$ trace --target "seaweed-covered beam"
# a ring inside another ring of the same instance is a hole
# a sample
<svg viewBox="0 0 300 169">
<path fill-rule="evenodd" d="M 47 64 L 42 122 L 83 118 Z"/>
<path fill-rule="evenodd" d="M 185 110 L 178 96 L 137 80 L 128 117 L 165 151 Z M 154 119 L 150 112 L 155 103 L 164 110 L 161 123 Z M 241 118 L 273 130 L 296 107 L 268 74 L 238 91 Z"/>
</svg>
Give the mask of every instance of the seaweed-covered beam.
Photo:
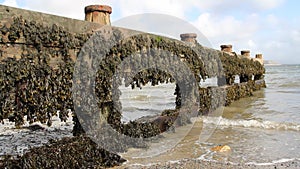
<svg viewBox="0 0 300 169">
<path fill-rule="evenodd" d="M 71 90 L 73 83 L 74 64 L 78 59 L 77 55 L 82 47 L 91 36 L 91 29 L 102 28 L 100 24 L 88 22 L 69 20 L 63 18 L 29 12 L 25 10 L 21 12 L 17 9 L 0 6 L 3 11 L 1 15 L 3 19 L 0 22 L 1 31 L 0 48 L 2 56 L 0 60 L 0 87 L 1 98 L 0 105 L 0 121 L 7 118 L 19 125 L 23 124 L 24 115 L 30 122 L 39 121 L 51 125 L 51 118 L 58 110 L 61 119 L 66 120 L 68 109 L 74 110 Z M 190 78 L 182 68 L 174 65 L 184 63 L 191 72 L 197 83 L 207 78 L 216 77 L 223 79 L 222 85 L 233 85 L 235 75 L 244 75 L 259 80 L 263 78 L 264 68 L 260 62 L 237 55 L 231 50 L 232 46 L 224 46 L 223 52 L 201 46 L 196 40 L 196 34 L 181 34 L 182 40 L 193 43 L 184 43 L 180 41 L 156 35 L 141 33 L 135 34 L 135 31 L 111 27 L 112 36 L 118 44 L 111 46 L 103 61 L 99 64 L 101 69 L 97 71 L 96 86 L 96 92 L 100 101 L 99 106 L 105 110 L 108 121 L 123 130 L 120 121 L 122 113 L 111 107 L 113 102 L 117 103 L 115 107 L 120 107 L 118 100 L 113 100 L 112 91 L 112 78 L 122 63 L 126 71 L 120 73 L 120 77 L 125 78 L 125 86 L 140 87 L 149 82 L 153 85 L 166 82 L 173 82 L 178 85 L 176 103 L 178 109 L 188 97 L 194 98 L 200 93 L 183 93 L 184 89 L 191 89 L 191 85 L 186 81 Z M 122 39 L 127 31 L 136 35 Z M 119 93 L 116 89 L 113 97 L 118 98 Z M 160 65 L 160 67 L 150 67 L 153 65 Z M 49 22 L 41 22 L 48 18 Z M 118 86 L 120 81 L 113 84 Z M 102 11 L 97 8 L 96 12 Z M 125 65 L 128 60 L 130 64 Z M 127 70 L 138 70 L 137 72 Z M 23 13 L 24 16 L 17 15 Z"/>
</svg>

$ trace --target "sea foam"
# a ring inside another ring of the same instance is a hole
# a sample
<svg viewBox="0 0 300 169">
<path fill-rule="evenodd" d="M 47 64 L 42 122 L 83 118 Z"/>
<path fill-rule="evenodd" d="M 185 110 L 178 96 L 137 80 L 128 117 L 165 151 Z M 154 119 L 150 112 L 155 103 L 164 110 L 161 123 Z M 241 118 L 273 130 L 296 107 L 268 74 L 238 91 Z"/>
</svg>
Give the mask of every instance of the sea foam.
<svg viewBox="0 0 300 169">
<path fill-rule="evenodd" d="M 224 127 L 238 127 L 255 128 L 268 129 L 281 130 L 285 130 L 300 131 L 300 124 L 290 123 L 284 123 L 269 121 L 251 120 L 235 120 L 217 117 L 203 117 L 203 120 L 204 124 L 213 124 L 218 125 Z"/>
</svg>

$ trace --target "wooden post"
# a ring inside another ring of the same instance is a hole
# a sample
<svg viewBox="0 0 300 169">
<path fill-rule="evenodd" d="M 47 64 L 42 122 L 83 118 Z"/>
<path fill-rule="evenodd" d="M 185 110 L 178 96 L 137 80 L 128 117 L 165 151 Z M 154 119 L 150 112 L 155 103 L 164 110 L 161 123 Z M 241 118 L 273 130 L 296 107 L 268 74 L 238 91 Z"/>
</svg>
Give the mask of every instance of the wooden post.
<svg viewBox="0 0 300 169">
<path fill-rule="evenodd" d="M 181 40 L 185 42 L 189 42 L 196 43 L 197 34 L 193 33 L 186 33 L 184 34 L 180 34 Z"/>
<path fill-rule="evenodd" d="M 221 46 L 221 51 L 227 52 L 231 53 L 232 51 L 232 45 L 221 45 L 220 48 Z"/>
<path fill-rule="evenodd" d="M 97 23 L 105 25 L 111 25 L 110 19 L 110 15 L 112 12 L 112 8 L 110 6 L 102 5 L 90 5 L 85 7 L 85 20 L 91 22 Z"/>
<path fill-rule="evenodd" d="M 250 57 L 250 51 L 248 50 L 243 50 L 242 52 L 241 50 L 241 55 L 248 57 Z"/>
</svg>

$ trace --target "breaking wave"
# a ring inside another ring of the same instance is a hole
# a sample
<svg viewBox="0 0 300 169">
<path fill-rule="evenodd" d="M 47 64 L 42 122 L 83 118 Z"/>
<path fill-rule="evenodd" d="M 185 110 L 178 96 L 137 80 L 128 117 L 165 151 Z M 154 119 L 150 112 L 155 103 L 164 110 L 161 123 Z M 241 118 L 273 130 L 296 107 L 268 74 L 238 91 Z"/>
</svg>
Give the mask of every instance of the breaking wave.
<svg viewBox="0 0 300 169">
<path fill-rule="evenodd" d="M 300 124 L 290 123 L 283 123 L 268 121 L 250 120 L 233 120 L 220 117 L 204 117 L 203 119 L 203 123 L 206 124 L 216 124 L 223 127 L 240 127 L 253 128 L 251 127 L 265 129 L 281 130 L 285 130 L 300 131 Z"/>
</svg>

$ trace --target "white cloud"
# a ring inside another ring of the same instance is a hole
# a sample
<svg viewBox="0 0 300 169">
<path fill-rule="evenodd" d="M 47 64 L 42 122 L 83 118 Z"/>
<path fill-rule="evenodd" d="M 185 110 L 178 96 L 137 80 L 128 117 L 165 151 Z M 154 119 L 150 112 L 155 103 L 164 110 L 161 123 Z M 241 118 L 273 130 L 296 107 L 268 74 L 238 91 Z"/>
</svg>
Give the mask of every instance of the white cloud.
<svg viewBox="0 0 300 169">
<path fill-rule="evenodd" d="M 285 2 L 287 0 L 242 0 L 244 1 L 238 0 L 228 0 L 224 1 L 216 0 L 201 0 L 203 1 L 195 0 L 185 0 L 186 4 L 189 4 L 198 8 L 203 11 L 211 11 L 217 13 L 223 13 L 229 11 L 234 11 L 238 10 L 245 11 L 249 11 L 266 10 L 275 8 L 279 6 Z"/>
<path fill-rule="evenodd" d="M 271 14 L 269 14 L 266 19 L 267 23 L 272 26 L 274 26 L 278 24 L 279 24 L 279 20 L 275 15 Z"/>
<path fill-rule="evenodd" d="M 184 18 L 189 11 L 190 10 L 195 10 L 203 12 L 210 12 L 222 14 L 222 13 L 230 11 L 244 11 L 250 8 L 252 12 L 258 9 L 262 9 L 263 10 L 277 7 L 286 0 L 246 0 L 242 1 L 238 0 L 216 1 L 206 0 L 201 1 L 197 0 L 188 0 L 184 1 L 180 0 L 154 0 L 150 1 L 130 0 L 102 0 L 100 3 L 99 0 L 66 0 L 62 1 L 48 0 L 22 0 L 22 4 L 24 4 L 24 8 L 42 12 L 65 16 L 73 18 L 80 19 L 84 18 L 83 10 L 85 6 L 95 4 L 104 4 L 109 5 L 113 7 L 113 16 L 115 12 L 118 17 L 123 17 L 136 14 L 147 13 L 160 13 L 167 14 L 178 17 Z M 17 6 L 16 0 L 5 0 L 4 4 L 12 6 Z"/>
<path fill-rule="evenodd" d="M 3 3 L 3 5 L 14 7 L 18 7 L 16 0 L 5 0 Z"/>
<path fill-rule="evenodd" d="M 123 0 L 118 2 L 118 4 L 121 8 L 120 9 L 121 16 L 127 16 L 136 14 L 149 13 L 160 13 L 167 14 L 178 17 L 182 18 L 184 17 L 185 7 L 184 2 L 182 1 L 166 0 L 155 0 L 149 1 L 131 0 Z"/>
<path fill-rule="evenodd" d="M 185 6 L 183 1 L 165 0 L 139 1 L 141 0 L 102 0 L 100 3 L 99 0 L 66 0 L 57 2 L 53 0 L 23 0 L 23 4 L 26 4 L 24 8 L 28 9 L 32 9 L 37 11 L 69 17 L 79 19 L 84 19 L 84 7 L 88 5 L 101 4 L 108 5 L 113 8 L 113 14 L 111 15 L 116 15 L 120 17 L 124 17 L 137 14 L 148 13 L 160 13 L 167 14 L 178 17 L 183 18 L 185 10 L 187 6 Z"/>
<path fill-rule="evenodd" d="M 278 8 L 287 0 L 229 0 L 223 1 L 201 0 L 154 0 L 150 1 L 128 0 L 66 0 L 62 1 L 48 0 L 14 0 L 5 0 L 2 4 L 16 7 L 18 5 L 22 4 L 22 8 L 79 19 L 84 19 L 84 7 L 88 5 L 97 4 L 104 4 L 109 5 L 113 8 L 112 21 L 117 20 L 126 16 L 145 13 L 159 13 L 166 14 L 182 18 L 188 18 L 191 14 L 196 14 L 199 16 L 191 16 L 196 20 L 190 20 L 210 41 L 214 48 L 218 49 L 220 44 L 231 43 L 236 51 L 243 49 L 250 49 L 253 56 L 258 50 L 264 54 L 266 59 L 274 58 L 280 60 L 282 55 L 290 54 L 300 56 L 300 49 L 297 49 L 293 46 L 299 46 L 300 40 L 299 26 L 298 18 L 285 18 L 280 13 L 271 13 L 272 9 Z M 296 56 L 294 60 L 300 60 Z M 287 11 L 280 11 L 283 13 Z"/>
<path fill-rule="evenodd" d="M 256 43 L 252 40 L 248 40 L 248 46 L 253 49 L 257 47 Z"/>
<path fill-rule="evenodd" d="M 41 12 L 57 15 L 73 18 L 78 19 L 84 19 L 84 7 L 88 5 L 100 4 L 98 0 L 65 0 L 61 1 L 49 0 L 23 0 L 24 8 Z M 116 1 L 117 0 L 102 0 L 101 4 L 113 5 Z"/>
<path fill-rule="evenodd" d="M 225 3 L 222 1 L 215 1 L 205 0 L 207 1 L 189 0 L 184 1 L 178 0 L 154 0 L 150 1 L 130 0 L 102 0 L 100 3 L 99 0 L 66 0 L 58 2 L 54 0 L 22 0 L 22 4 L 25 4 L 25 8 L 48 13 L 61 15 L 70 17 L 75 18 L 83 18 L 83 8 L 88 5 L 95 4 L 104 4 L 109 5 L 113 7 L 113 14 L 115 10 L 115 12 L 120 13 L 119 17 L 123 17 L 136 14 L 147 13 L 162 13 L 171 15 L 183 18 L 188 11 L 192 9 L 202 11 L 207 11 L 212 10 L 217 13 L 217 11 L 229 10 L 243 10 L 243 8 L 234 8 L 247 3 L 235 0 L 229 0 Z M 5 0 L 8 1 L 16 1 L 14 0 Z M 259 0 L 259 4 L 263 4 Z M 255 9 L 257 5 L 252 7 Z M 244 6 L 249 6 L 248 4 Z M 273 0 L 278 1 L 280 0 Z"/>
<path fill-rule="evenodd" d="M 263 38 L 260 43 L 259 48 L 264 51 L 264 55 L 266 59 L 273 60 L 275 60 L 281 63 L 287 63 L 291 64 L 300 63 L 300 48 L 297 47 L 300 45 L 300 30 L 299 28 L 297 29 L 291 29 L 283 31 L 277 31 L 271 32 L 271 36 Z M 278 28 L 281 29 L 283 28 Z"/>
<path fill-rule="evenodd" d="M 275 8 L 281 5 L 286 1 L 284 0 L 250 0 L 253 1 L 253 5 L 255 5 L 261 9 L 263 9 L 263 10 Z"/>
<path fill-rule="evenodd" d="M 209 13 L 205 13 L 201 15 L 200 15 L 196 22 L 194 23 L 204 34 L 210 38 L 214 38 L 217 37 L 230 35 L 235 34 L 236 30 L 242 26 L 242 22 L 237 20 L 233 17 L 232 16 L 228 16 L 221 18 L 217 16 L 215 16 Z"/>
<path fill-rule="evenodd" d="M 243 20 L 239 20 L 232 16 L 225 16 L 221 17 L 217 15 L 213 15 L 209 13 L 205 13 L 201 15 L 200 15 L 197 20 L 193 23 L 215 46 L 220 43 L 230 42 L 232 43 L 240 41 L 246 41 L 252 37 L 258 30 L 259 26 L 259 22 L 258 18 L 260 17 L 255 14 L 252 14 Z"/>
<path fill-rule="evenodd" d="M 292 40 L 300 43 L 300 30 L 293 30 L 292 32 L 291 30 L 291 35 L 290 36 Z"/>
</svg>

